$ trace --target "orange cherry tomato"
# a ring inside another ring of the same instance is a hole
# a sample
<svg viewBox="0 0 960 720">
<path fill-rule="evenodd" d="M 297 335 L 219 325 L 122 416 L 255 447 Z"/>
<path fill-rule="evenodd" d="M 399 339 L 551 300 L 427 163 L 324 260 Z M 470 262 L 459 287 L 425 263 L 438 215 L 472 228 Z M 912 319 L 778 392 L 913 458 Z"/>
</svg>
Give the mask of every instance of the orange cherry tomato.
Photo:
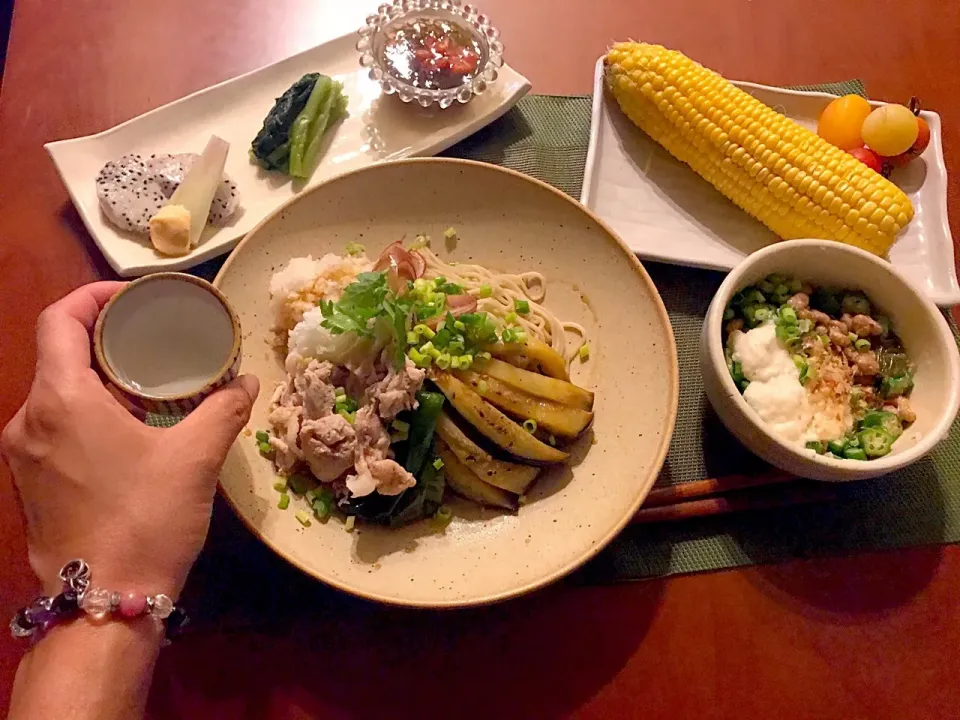
<svg viewBox="0 0 960 720">
<path fill-rule="evenodd" d="M 864 121 L 872 109 L 867 100 L 861 96 L 851 94 L 836 99 L 830 102 L 821 114 L 818 122 L 817 133 L 823 139 L 841 149 L 849 151 L 865 145 L 861 133 Z"/>
</svg>

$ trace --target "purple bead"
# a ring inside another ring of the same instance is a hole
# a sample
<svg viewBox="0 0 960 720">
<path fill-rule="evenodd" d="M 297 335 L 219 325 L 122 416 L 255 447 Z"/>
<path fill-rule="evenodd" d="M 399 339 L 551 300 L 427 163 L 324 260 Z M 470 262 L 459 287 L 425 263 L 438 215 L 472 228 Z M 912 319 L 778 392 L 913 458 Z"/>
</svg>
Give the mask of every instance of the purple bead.
<svg viewBox="0 0 960 720">
<path fill-rule="evenodd" d="M 52 598 L 44 596 L 42 596 L 35 599 L 27 608 L 28 613 L 42 612 L 43 611 L 49 610 L 52 604 Z"/>
<path fill-rule="evenodd" d="M 182 607 L 176 606 L 167 618 L 166 635 L 169 638 L 179 635 L 189 623 L 189 619 Z"/>
<path fill-rule="evenodd" d="M 71 590 L 67 590 L 62 593 L 54 597 L 51 608 L 58 617 L 62 617 L 74 613 L 78 610 L 78 598 L 76 592 Z"/>
<path fill-rule="evenodd" d="M 35 612 L 31 612 L 30 615 L 31 619 L 34 624 L 45 628 L 57 618 L 56 613 L 52 610 L 48 609 Z"/>
<path fill-rule="evenodd" d="M 57 616 L 52 609 L 53 599 L 48 597 L 38 597 L 31 605 L 26 608 L 26 613 L 32 623 L 38 626 L 44 626 Z"/>
</svg>

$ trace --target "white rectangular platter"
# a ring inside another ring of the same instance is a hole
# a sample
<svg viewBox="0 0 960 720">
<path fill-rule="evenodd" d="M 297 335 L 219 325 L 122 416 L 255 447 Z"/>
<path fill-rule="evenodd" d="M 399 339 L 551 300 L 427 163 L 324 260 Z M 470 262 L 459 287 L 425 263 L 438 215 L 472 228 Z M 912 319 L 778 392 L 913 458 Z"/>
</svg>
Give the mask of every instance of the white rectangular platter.
<svg viewBox="0 0 960 720">
<path fill-rule="evenodd" d="M 354 35 L 345 35 L 274 64 L 210 87 L 95 135 L 49 143 L 45 146 L 89 232 L 115 271 L 125 277 L 183 269 L 228 251 L 267 215 L 297 193 L 334 176 L 382 161 L 437 154 L 501 116 L 531 89 L 529 81 L 505 64 L 486 92 L 467 103 L 443 110 L 402 103 L 396 96 L 382 96 L 380 87 L 359 64 Z M 225 171 L 238 185 L 242 209 L 228 227 L 207 227 L 198 247 L 187 256 L 172 258 L 155 253 L 147 238 L 125 233 L 107 222 L 99 208 L 94 179 L 105 162 L 129 154 L 201 152 L 212 133 L 232 144 Z M 294 182 L 282 175 L 266 172 L 249 160 L 248 150 L 273 102 L 293 83 L 307 72 L 320 72 L 342 82 L 349 100 L 348 117 L 338 125 L 319 164 L 309 181 Z M 377 200 L 371 197 L 372 210 Z"/>
<path fill-rule="evenodd" d="M 590 142 L 581 197 L 581 202 L 610 224 L 633 251 L 642 258 L 676 264 L 720 270 L 731 270 L 749 253 L 777 239 L 770 230 L 745 213 L 633 125 L 604 87 L 602 57 L 596 67 Z M 954 247 L 947 216 L 947 178 L 942 148 L 940 116 L 926 110 L 921 114 L 931 127 L 931 142 L 920 158 L 893 173 L 891 180 L 907 193 L 916 211 L 913 219 L 890 252 L 890 261 L 936 303 L 943 306 L 960 303 L 960 293 L 954 259 Z M 738 87 L 814 131 L 821 111 L 834 96 L 825 93 L 796 91 L 736 81 Z"/>
</svg>

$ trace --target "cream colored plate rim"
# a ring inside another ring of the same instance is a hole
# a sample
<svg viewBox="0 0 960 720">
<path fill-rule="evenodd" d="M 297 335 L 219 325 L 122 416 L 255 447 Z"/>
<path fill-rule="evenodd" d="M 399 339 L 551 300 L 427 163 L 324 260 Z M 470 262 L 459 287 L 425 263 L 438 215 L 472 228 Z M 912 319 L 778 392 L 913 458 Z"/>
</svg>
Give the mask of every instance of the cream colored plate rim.
<svg viewBox="0 0 960 720">
<path fill-rule="evenodd" d="M 458 600 L 430 602 L 422 600 L 408 601 L 367 591 L 360 591 L 346 583 L 328 576 L 321 576 L 285 552 L 281 546 L 252 525 L 221 487 L 221 493 L 248 530 L 279 556 L 304 573 L 340 590 L 356 596 L 394 606 L 422 608 L 460 608 L 486 605 L 518 597 L 550 584 L 575 570 L 591 559 L 610 543 L 630 521 L 644 500 L 647 493 L 641 493 L 627 508 L 622 516 L 596 543 L 586 546 L 581 554 L 567 564 L 542 577 L 512 589 L 464 601 Z M 637 258 L 607 224 L 588 209 L 557 189 L 539 180 L 510 169 L 470 160 L 443 158 L 413 158 L 391 161 L 392 165 L 440 163 L 474 166 L 510 175 L 536 185 L 575 206 L 599 225 L 608 239 L 619 247 L 635 272 L 640 282 L 646 285 L 656 303 L 657 313 L 669 340 L 669 405 L 666 410 L 667 422 L 652 467 L 651 475 L 655 478 L 665 461 L 674 430 L 679 400 L 679 369 L 674 334 L 666 309 L 652 280 Z M 219 289 L 222 279 L 229 270 L 235 256 L 258 231 L 296 202 L 304 200 L 323 186 L 319 185 L 289 200 L 261 221 L 240 243 L 219 271 L 212 284 Z M 339 177 L 364 172 L 364 167 Z"/>
</svg>

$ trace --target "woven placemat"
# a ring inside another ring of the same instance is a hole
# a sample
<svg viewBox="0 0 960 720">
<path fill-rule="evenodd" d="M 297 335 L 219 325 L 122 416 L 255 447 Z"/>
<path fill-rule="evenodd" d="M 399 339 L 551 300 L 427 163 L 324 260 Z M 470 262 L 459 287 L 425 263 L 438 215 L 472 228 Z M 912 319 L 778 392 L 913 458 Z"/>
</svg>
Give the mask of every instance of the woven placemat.
<svg viewBox="0 0 960 720">
<path fill-rule="evenodd" d="M 577 575 L 581 581 L 596 583 L 719 569 L 795 558 L 960 541 L 960 440 L 956 424 L 948 438 L 928 457 L 905 470 L 877 480 L 842 485 L 834 502 L 628 528 L 599 556 Z M 703 316 L 723 277 L 722 273 L 650 263 L 644 263 L 666 304 L 676 338 L 680 371 L 679 411 L 673 440 L 658 484 L 677 484 L 703 478 L 758 471 L 765 467 L 729 434 L 707 404 L 698 367 L 697 349 Z M 528 96 L 503 117 L 443 154 L 498 164 L 527 173 L 579 198 L 589 139 L 591 98 L 587 96 Z M 860 80 L 799 88 L 840 94 L 865 92 Z M 212 279 L 223 259 L 195 268 L 198 274 Z M 236 534 L 219 532 L 213 544 L 230 543 L 236 552 Z M 235 524 L 220 513 L 215 514 L 214 527 Z M 218 564 L 209 559 L 200 566 L 213 573 Z"/>
<path fill-rule="evenodd" d="M 960 433 L 956 424 L 948 438 L 928 457 L 909 468 L 877 480 L 841 485 L 836 500 L 828 504 L 799 506 L 629 528 L 578 575 L 584 581 L 601 582 L 703 571 L 795 558 L 960 541 L 960 484 L 955 480 L 960 472 Z M 677 425 L 659 485 L 677 484 L 703 478 L 758 471 L 765 467 L 728 433 L 707 403 L 698 369 L 698 344 L 704 314 L 724 275 L 720 273 L 648 262 L 644 263 L 666 304 L 676 338 L 681 382 Z M 446 154 L 500 164 L 528 173 L 579 199 L 589 137 L 591 97 L 529 96 L 501 120 L 454 147 Z M 851 93 L 865 95 L 863 83 L 858 80 L 796 88 L 840 95 Z"/>
</svg>

